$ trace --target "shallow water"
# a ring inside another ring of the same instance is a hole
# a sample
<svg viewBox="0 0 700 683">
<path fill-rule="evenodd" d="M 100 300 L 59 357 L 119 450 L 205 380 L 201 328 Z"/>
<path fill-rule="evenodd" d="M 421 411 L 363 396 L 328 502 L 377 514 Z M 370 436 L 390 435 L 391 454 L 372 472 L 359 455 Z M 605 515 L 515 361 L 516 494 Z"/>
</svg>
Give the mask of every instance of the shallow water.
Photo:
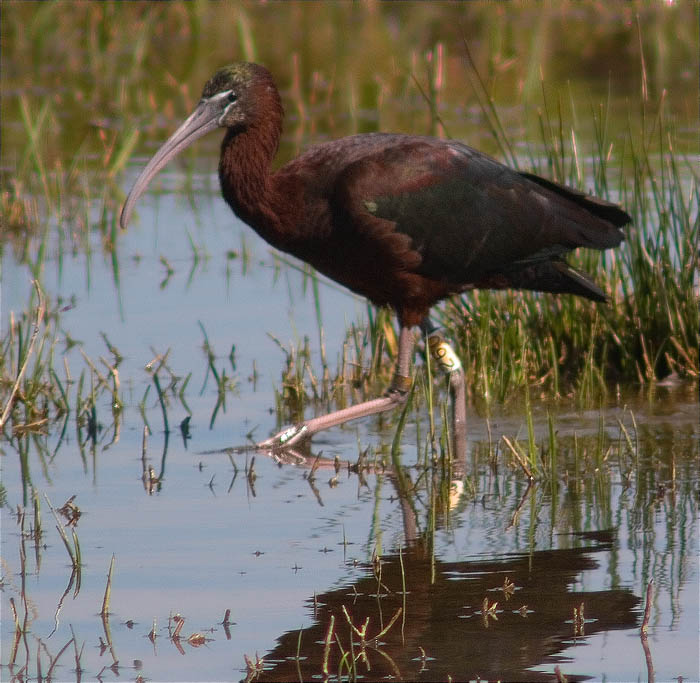
<svg viewBox="0 0 700 683">
<path fill-rule="evenodd" d="M 144 201 L 138 224 L 119 241 L 119 289 L 97 250 L 88 287 L 84 254 L 65 261 L 54 291 L 75 301 L 60 322 L 92 357 L 109 355 L 95 332 L 102 329 L 125 358 L 119 367 L 127 401 L 116 430 L 106 395 L 98 406 L 97 442 L 77 436 L 73 414 L 57 451 L 58 429 L 47 436 L 44 455 L 30 444 L 29 467 L 32 484 L 58 508 L 73 495 L 82 514 L 76 524 L 84 564 L 79 595 L 62 597 L 71 576 L 69 559 L 42 499 L 44 534 L 40 547 L 21 535 L 10 510 L 22 503 L 22 477 L 15 452 L 5 446 L 2 475 L 9 506 L 3 514 L 3 614 L 11 597 L 22 616 L 21 552 L 26 553 L 26 598 L 31 630 L 4 676 L 26 665 L 35 673 L 38 646 L 44 667 L 75 634 L 86 679 L 117 662 L 120 676 L 172 680 L 216 680 L 245 677 L 244 655 L 265 657 L 263 681 L 320 675 L 325 633 L 333 611 L 339 640 L 349 648 L 350 627 L 340 608 L 344 604 L 357 628 L 369 617 L 368 636 L 374 636 L 401 607 L 402 613 L 378 646 L 367 646 L 367 661 L 358 661 L 357 676 L 369 679 L 400 675 L 403 679 L 490 678 L 538 680 L 558 664 L 569 678 L 644 679 L 648 669 L 639 634 L 645 588 L 653 576 L 653 604 L 648 643 L 657 680 L 698 677 L 698 409 L 693 388 L 682 385 L 625 395 L 603 409 L 580 412 L 567 403 L 534 406 L 536 439 L 546 444 L 547 410 L 552 410 L 559 449 L 558 476 L 531 487 L 502 444 L 489 452 L 489 433 L 527 440 L 525 419 L 517 405 L 485 417 L 470 410 L 467 454 L 449 480 L 414 468 L 428 417 L 418 411 L 410 418 L 402 440 L 403 477 L 397 477 L 388 455 L 395 428 L 393 419 L 367 419 L 317 436 L 305 463 L 279 464 L 264 456 L 222 451 L 275 430 L 273 393 L 284 358 L 269 334 L 289 342 L 302 333 L 317 337 L 314 301 L 301 273 L 282 264 L 214 197 L 199 198 L 200 217 L 185 214 L 175 194 Z M 193 372 L 186 396 L 192 414 L 186 447 L 177 426 L 187 412 L 175 399 L 168 409 L 171 433 L 165 437 L 161 410 L 152 387 L 145 403 L 151 431 L 142 457 L 143 423 L 138 406 L 151 380 L 143 366 L 168 348 L 175 373 Z M 320 287 L 326 347 L 331 354 L 342 345 L 346 324 L 362 318 L 365 304 L 334 287 Z M 207 369 L 199 320 L 235 387 L 209 428 L 218 393 Z M 109 624 L 111 648 L 99 615 L 111 556 L 115 556 Z M 61 657 L 54 675 L 60 680 L 76 677 L 73 645 Z M 3 667 L 9 666 L 14 631 L 11 617 L 2 619 Z M 346 469 L 369 446 L 369 462 L 382 461 L 359 476 Z M 168 619 L 178 613 L 185 618 L 181 641 L 169 638 Z M 227 258 L 216 245 L 239 249 L 244 239 L 249 260 Z M 208 256 L 194 267 L 185 230 Z M 5 255 L 5 277 L 20 282 L 24 271 Z M 160 256 L 166 254 L 175 271 L 164 287 Z M 636 454 L 625 445 L 618 419 L 638 443 Z M 150 492 L 141 475 L 151 466 L 159 479 Z M 577 632 L 572 610 L 585 604 L 583 627 Z M 381 583 L 371 570 L 374 552 L 382 557 Z M 206 643 L 195 647 L 184 640 L 194 632 L 206 636 Z M 309 481 L 310 465 L 319 454 L 324 461 Z M 24 530 L 32 527 L 31 487 Z M 430 501 L 446 485 L 445 506 Z M 499 605 L 484 617 L 483 598 Z M 304 660 L 295 661 L 300 628 Z M 226 609 L 232 609 L 228 632 L 221 623 Z M 226 356 L 235 344 L 235 371 Z M 331 462 L 337 456 L 342 462 L 337 476 Z M 157 640 L 148 640 L 155 621 Z"/>
<path fill-rule="evenodd" d="M 317 306 L 310 277 L 281 258 L 233 216 L 219 195 L 216 173 L 217 138 L 198 143 L 189 159 L 166 168 L 137 206 L 135 219 L 110 252 L 93 205 L 88 210 L 95 224 L 83 244 L 80 230 L 51 223 L 41 278 L 50 302 L 60 308 L 55 318 L 57 375 L 74 396 L 87 355 L 106 378 L 117 348 L 122 411 L 114 410 L 109 392 L 87 371 L 82 397 L 95 390 L 95 433 L 91 438 L 83 410 L 42 433 L 0 444 L 3 502 L 0 679 L 34 680 L 51 675 L 52 680 L 237 680 L 247 678 L 246 660 L 261 659 L 257 680 L 323 680 L 325 645 L 332 619 L 334 640 L 329 659 L 330 678 L 340 670 L 340 648 L 360 656 L 345 679 L 462 680 L 554 680 L 556 665 L 569 680 L 698 680 L 700 433 L 697 388 L 680 383 L 612 389 L 607 403 L 581 411 L 573 400 L 532 401 L 535 440 L 545 462 L 532 486 L 500 437 L 528 443 L 525 404 L 515 396 L 504 406 L 469 403 L 467 446 L 447 472 L 430 460 L 428 413 L 422 406 L 409 411 L 396 460 L 392 451 L 398 415 L 365 419 L 315 436 L 311 446 L 282 461 L 234 449 L 280 429 L 276 406 L 287 349 L 301 347 L 308 336 L 312 367 L 320 376 L 322 343 L 332 375 L 339 364 L 348 326 L 367 327 L 366 302 L 321 279 Z M 354 111 L 326 111 L 331 96 L 303 114 L 290 104 L 282 155 L 289 158 L 298 145 L 361 128 L 375 129 L 399 122 L 415 132 L 425 132 L 425 104 L 415 93 L 374 115 L 375 101 L 354 103 Z M 2 327 L 27 310 L 32 270 L 11 246 L 2 249 Z M 498 154 L 473 101 L 441 112 L 455 136 Z M 57 509 L 72 497 L 82 564 L 79 586 L 45 498 Z M 591 133 L 588 93 L 608 93 L 608 67 L 598 76 L 581 75 L 566 92 L 579 101 L 580 127 Z M 21 123 L 3 116 L 3 133 L 13 132 L 2 163 L 21 153 Z M 126 192 L 152 149 L 139 149 L 119 183 Z M 668 99 L 684 103 L 689 74 L 678 72 Z M 647 588 L 653 578 L 648 639 L 640 637 Z M 165 139 L 172 116 L 159 111 L 151 138 Z M 100 616 L 111 559 L 114 563 L 108 620 Z M 503 110 L 505 124 L 523 128 L 521 105 Z M 211 348 L 215 370 L 228 378 L 226 393 L 219 395 L 205 343 Z M 66 158 L 72 160 L 77 137 L 88 121 L 75 122 Z M 41 508 L 42 536 L 35 542 L 34 496 Z M 164 388 L 167 432 L 152 368 Z M 555 430 L 556 457 L 550 452 L 549 415 Z M 12 608 L 26 631 L 17 641 Z M 190 437 L 184 438 L 179 424 L 188 416 Z M 207 71 L 209 59 L 200 58 L 194 71 Z M 535 147 L 515 147 L 528 160 Z M 511 80 L 508 62 L 494 63 Z M 632 97 L 630 85 L 612 97 Z M 16 93 L 5 93 L 14 112 Z"/>
</svg>

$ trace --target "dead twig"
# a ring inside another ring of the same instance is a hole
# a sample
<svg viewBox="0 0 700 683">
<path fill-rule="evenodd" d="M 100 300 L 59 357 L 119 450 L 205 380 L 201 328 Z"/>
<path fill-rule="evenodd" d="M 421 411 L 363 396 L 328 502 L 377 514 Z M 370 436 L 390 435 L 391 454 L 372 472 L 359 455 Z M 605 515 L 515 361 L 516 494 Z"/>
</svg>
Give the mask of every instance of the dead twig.
<svg viewBox="0 0 700 683">
<path fill-rule="evenodd" d="M 524 459 L 517 450 L 508 438 L 504 434 L 502 438 L 523 470 L 527 477 L 530 482 L 536 480 Z"/>
<path fill-rule="evenodd" d="M 37 293 L 38 298 L 38 302 L 34 327 L 24 360 L 18 374 L 7 401 L 0 420 L 0 430 L 2 430 L 11 412 L 18 390 L 28 366 L 29 360 L 32 355 L 39 329 L 45 313 L 45 301 L 37 280 L 32 280 L 33 284 Z"/>
<path fill-rule="evenodd" d="M 645 603 L 645 609 L 642 624 L 640 630 L 642 636 L 646 636 L 648 630 L 648 626 L 651 614 L 653 584 L 654 584 L 653 577 L 647 585 Z"/>
</svg>

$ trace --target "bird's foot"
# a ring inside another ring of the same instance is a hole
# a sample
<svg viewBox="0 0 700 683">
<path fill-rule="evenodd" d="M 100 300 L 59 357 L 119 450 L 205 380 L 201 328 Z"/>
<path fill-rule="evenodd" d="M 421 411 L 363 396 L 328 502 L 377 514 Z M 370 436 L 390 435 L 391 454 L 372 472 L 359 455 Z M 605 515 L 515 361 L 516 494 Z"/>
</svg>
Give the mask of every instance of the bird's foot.
<svg viewBox="0 0 700 683">
<path fill-rule="evenodd" d="M 256 444 L 256 449 L 261 450 L 270 450 L 274 451 L 284 449 L 298 444 L 305 439 L 311 436 L 308 426 L 304 423 L 300 423 L 289 427 L 269 438 Z"/>
<path fill-rule="evenodd" d="M 344 423 L 348 421 L 371 415 L 391 409 L 405 402 L 411 387 L 411 377 L 396 372 L 393 379 L 391 387 L 383 397 L 363 402 L 352 406 L 310 419 L 287 428 L 269 438 L 255 445 L 255 449 L 278 452 L 297 445 L 319 432 Z"/>
</svg>

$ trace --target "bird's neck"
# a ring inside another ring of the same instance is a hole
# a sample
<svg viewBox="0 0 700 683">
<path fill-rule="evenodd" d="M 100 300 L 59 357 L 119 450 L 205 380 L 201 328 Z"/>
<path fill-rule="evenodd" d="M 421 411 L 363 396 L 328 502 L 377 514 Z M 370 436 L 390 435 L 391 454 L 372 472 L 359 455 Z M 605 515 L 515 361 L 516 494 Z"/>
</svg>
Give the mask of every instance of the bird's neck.
<svg viewBox="0 0 700 683">
<path fill-rule="evenodd" d="M 275 183 L 270 167 L 276 153 L 281 133 L 281 105 L 279 110 L 252 124 L 242 131 L 228 130 L 222 144 L 219 171 L 222 192 L 226 200 L 238 217 L 255 229 L 262 237 L 275 246 L 284 248 L 285 231 L 282 222 L 283 202 Z"/>
</svg>

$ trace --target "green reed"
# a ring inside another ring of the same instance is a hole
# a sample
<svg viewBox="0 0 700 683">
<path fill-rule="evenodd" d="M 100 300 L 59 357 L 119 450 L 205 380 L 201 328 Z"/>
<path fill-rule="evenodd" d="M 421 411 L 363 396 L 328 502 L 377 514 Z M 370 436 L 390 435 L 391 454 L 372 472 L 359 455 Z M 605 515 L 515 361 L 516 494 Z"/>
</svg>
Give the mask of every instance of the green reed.
<svg viewBox="0 0 700 683">
<path fill-rule="evenodd" d="M 595 304 L 570 296 L 501 292 L 482 292 L 464 295 L 443 308 L 444 323 L 459 341 L 475 393 L 488 400 L 494 384 L 501 385 L 500 397 L 525 384 L 527 375 L 557 392 L 575 389 L 585 404 L 605 392 L 607 381 L 653 381 L 673 373 L 684 378 L 698 377 L 698 309 L 695 298 L 695 275 L 698 265 L 698 211 L 700 192 L 695 177 L 679 170 L 689 168 L 689 160 L 674 152 L 673 127 L 666 122 L 663 101 L 659 102 L 653 131 L 635 130 L 630 120 L 629 145 L 619 153 L 632 165 L 631 183 L 614 194 L 605 191 L 612 185 L 609 159 L 605 162 L 593 154 L 598 191 L 626 206 L 634 218 L 623 243 L 615 252 L 575 254 L 570 261 L 591 272 L 610 297 L 610 304 Z M 568 160 L 563 148 L 546 138 L 550 170 L 565 167 Z M 494 351 L 506 358 L 519 358 L 527 373 L 519 374 L 493 360 Z M 562 120 L 542 126 L 543 135 L 554 135 Z M 557 179 L 575 184 L 576 178 L 571 176 Z M 482 370 L 484 364 L 492 370 L 488 374 Z"/>
</svg>

